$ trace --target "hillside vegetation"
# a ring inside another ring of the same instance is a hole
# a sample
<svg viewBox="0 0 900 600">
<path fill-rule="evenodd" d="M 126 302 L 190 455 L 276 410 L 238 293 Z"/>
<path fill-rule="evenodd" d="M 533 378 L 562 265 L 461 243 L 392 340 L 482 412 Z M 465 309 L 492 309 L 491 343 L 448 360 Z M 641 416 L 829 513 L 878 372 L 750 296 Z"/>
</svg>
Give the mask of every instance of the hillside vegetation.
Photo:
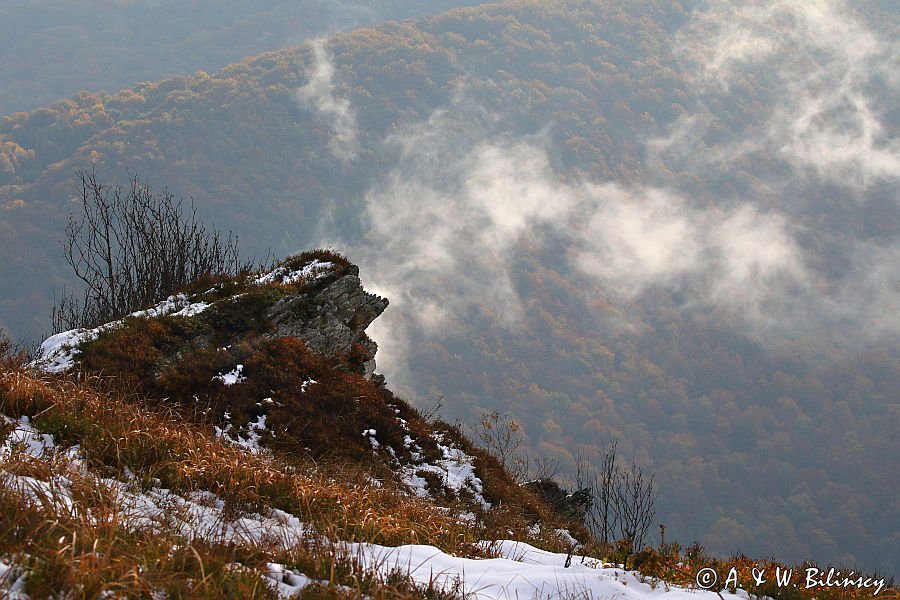
<svg viewBox="0 0 900 600">
<path fill-rule="evenodd" d="M 888 581 L 871 579 L 864 589 L 785 589 L 753 583 L 750 569 L 761 564 L 768 576 L 785 565 L 738 556 L 718 561 L 697 545 L 685 548 L 674 542 L 641 549 L 597 542 L 579 521 L 517 483 L 496 455 L 474 446 L 457 427 L 425 417 L 360 369 L 360 351 L 311 350 L 302 336 L 272 332 L 286 323 L 281 308 L 289 307 L 301 324 L 330 330 L 329 341 L 338 345 L 342 336 L 322 320 L 345 319 L 350 329 L 367 325 L 333 300 L 336 287 L 357 300 L 371 300 L 364 291 L 347 287 L 356 269 L 334 252 L 316 251 L 288 259 L 272 270 L 198 282 L 165 301 L 92 330 L 80 329 L 50 337 L 29 366 L 0 341 L 0 591 L 15 598 L 118 596 L 196 598 L 506 598 L 510 597 L 599 598 L 613 594 L 640 600 L 665 594 L 672 598 L 714 598 L 716 592 L 694 589 L 693 575 L 706 565 L 739 573 L 740 598 L 769 593 L 777 598 L 863 598 L 875 587 L 888 598 L 896 596 Z M 628 572 L 616 562 L 627 561 L 640 570 Z"/>
<path fill-rule="evenodd" d="M 387 19 L 401 19 L 430 14 L 470 3 L 440 0 L 424 4 L 405 0 L 380 0 L 363 3 L 267 0 L 250 4 L 233 1 L 152 2 L 95 0 L 84 2 L 59 1 L 5 2 L 0 7 L 0 115 L 33 109 L 83 90 L 114 92 L 142 81 L 157 80 L 168 76 L 217 69 L 246 56 L 299 43 L 303 41 Z"/>
<path fill-rule="evenodd" d="M 58 266 L 56 240 L 71 204 L 73 171 L 94 166 L 105 176 L 126 177 L 126 169 L 195 199 L 204 216 L 239 233 L 245 248 L 260 255 L 340 240 L 378 286 L 398 292 L 380 339 L 386 373 L 423 402 L 442 396 L 448 418 L 468 421 L 482 410 L 507 411 L 523 424 L 529 446 L 571 467 L 578 446 L 596 453 L 610 434 L 623 440 L 622 451 L 658 476 L 661 520 L 675 539 L 698 539 L 716 551 L 819 560 L 891 571 L 900 563 L 900 472 L 896 443 L 900 422 L 895 282 L 900 219 L 894 171 L 898 118 L 891 54 L 877 42 L 897 38 L 897 6 L 886 2 L 827 3 L 839 21 L 873 43 L 849 46 L 866 53 L 854 64 L 811 42 L 834 42 L 834 27 L 812 36 L 799 5 L 776 3 L 776 15 L 751 32 L 778 32 L 777 39 L 756 40 L 777 65 L 715 54 L 714 32 L 729 32 L 693 2 L 643 0 L 639 2 L 511 2 L 454 10 L 435 17 L 338 34 L 324 44 L 300 46 L 247 58 L 222 70 L 144 83 L 114 94 L 86 92 L 31 112 L 5 116 L 0 124 L 0 324 L 15 336 L 40 337 L 56 289 L 69 281 Z M 725 19 L 769 15 L 723 3 Z"/>
</svg>

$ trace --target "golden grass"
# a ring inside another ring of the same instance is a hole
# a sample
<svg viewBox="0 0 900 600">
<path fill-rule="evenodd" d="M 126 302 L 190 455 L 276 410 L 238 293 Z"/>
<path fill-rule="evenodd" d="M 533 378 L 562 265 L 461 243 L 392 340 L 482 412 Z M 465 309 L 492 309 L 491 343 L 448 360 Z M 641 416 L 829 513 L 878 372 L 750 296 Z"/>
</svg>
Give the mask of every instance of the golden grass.
<svg viewBox="0 0 900 600">
<path fill-rule="evenodd" d="M 332 582 L 304 590 L 304 597 L 356 597 L 364 593 L 374 598 L 419 598 L 425 593 L 400 576 L 386 582 L 357 568 L 351 558 L 316 544 L 285 548 L 273 543 L 260 546 L 195 540 L 190 543 L 166 528 L 135 528 L 123 514 L 114 489 L 97 484 L 103 476 L 127 481 L 129 472 L 137 476 L 139 486 L 168 488 L 183 495 L 206 489 L 221 498 L 233 517 L 274 507 L 288 511 L 315 529 L 318 539 L 373 542 L 388 545 L 407 543 L 431 544 L 450 551 L 471 547 L 476 531 L 426 502 L 404 494 L 388 482 L 380 488 L 370 485 L 363 469 L 295 462 L 286 457 L 267 454 L 252 455 L 224 443 L 210 430 L 188 423 L 163 406 L 150 407 L 134 398 L 104 387 L 100 380 L 74 381 L 70 378 L 39 376 L 8 365 L 0 373 L 0 413 L 13 418 L 28 416 L 39 430 L 51 433 L 61 445 L 79 444 L 82 463 L 77 469 L 63 454 L 38 459 L 23 452 L 13 452 L 0 463 L 0 471 L 49 483 L 64 476 L 68 489 L 52 491 L 48 497 L 32 493 L 33 502 L 23 502 L 22 490 L 0 486 L 0 546 L 8 559 L 16 556 L 28 573 L 27 589 L 33 598 L 48 597 L 63 589 L 76 598 L 92 598 L 104 592 L 145 597 L 157 590 L 177 598 L 268 598 L 273 594 L 260 575 L 269 561 L 290 565 L 312 577 Z M 72 496 L 73 504 L 62 503 L 63 496 Z"/>
<path fill-rule="evenodd" d="M 477 540 L 516 538 L 553 551 L 566 552 L 565 544 L 551 533 L 557 525 L 546 507 L 516 484 L 495 457 L 472 446 L 456 428 L 442 423 L 431 423 L 476 458 L 488 492 L 507 501 L 482 516 L 477 524 L 464 524 L 449 511 L 399 490 L 383 463 L 324 464 L 277 453 L 250 454 L 217 438 L 211 427 L 187 420 L 172 407 L 125 392 L 97 377 L 44 376 L 27 371 L 20 358 L 0 363 L 0 414 L 17 419 L 26 415 L 40 431 L 52 434 L 59 447 L 79 445 L 79 464 L 61 454 L 38 459 L 17 451 L 0 460 L 0 476 L 51 482 L 65 478 L 67 490 L 52 490 L 48 497 L 33 493 L 34 502 L 24 502 L 21 491 L 0 484 L 0 558 L 19 563 L 27 573 L 27 590 L 33 598 L 49 597 L 63 590 L 72 598 L 93 598 L 108 591 L 123 597 L 147 597 L 158 591 L 174 598 L 271 598 L 274 594 L 263 576 L 269 562 L 281 563 L 316 580 L 330 582 L 305 588 L 303 598 L 458 598 L 459 590 L 443 591 L 415 586 L 402 572 L 381 577 L 361 569 L 352 557 L 321 541 L 370 542 L 388 546 L 411 543 L 432 545 L 452 554 L 485 556 Z M 316 535 L 289 549 L 273 540 L 253 544 L 222 540 L 187 540 L 168 527 L 136 527 L 123 511 L 116 489 L 99 483 L 107 477 L 145 489 L 165 487 L 184 497 L 199 491 L 211 492 L 224 503 L 227 518 L 281 508 L 312 528 Z M 673 569 L 672 564 L 697 562 L 673 545 L 666 552 L 644 551 L 639 568 L 649 576 L 690 585 L 689 568 Z M 722 567 L 750 565 L 746 559 L 723 561 L 693 557 Z M 526 533 L 526 525 L 541 519 L 543 532 L 537 541 Z M 608 557 L 610 548 L 588 547 Z M 879 597 L 896 598 L 896 590 L 887 590 Z M 7 435 L 11 426 L 0 423 L 0 434 Z M 382 475 L 380 487 L 372 484 L 372 476 Z M 866 597 L 845 592 L 841 599 Z M 62 496 L 71 497 L 72 504 L 61 503 Z M 838 598 L 819 591 L 818 598 Z"/>
<path fill-rule="evenodd" d="M 41 431 L 52 434 L 60 445 L 79 445 L 82 457 L 101 474 L 114 475 L 130 471 L 137 475 L 146 487 L 159 486 L 184 494 L 201 490 L 213 492 L 236 512 L 276 507 L 291 513 L 322 531 L 331 531 L 337 539 L 387 544 L 428 543 L 453 551 L 455 544 L 473 541 L 471 529 L 423 500 L 406 495 L 388 481 L 380 488 L 368 484 L 365 473 L 358 467 L 333 465 L 327 467 L 267 453 L 250 454 L 217 438 L 211 430 L 188 423 L 162 404 L 152 408 L 120 393 L 100 390 L 104 383 L 94 378 L 77 382 L 68 378 L 38 376 L 14 369 L 0 372 L 0 412 L 14 418 L 27 415 Z"/>
</svg>

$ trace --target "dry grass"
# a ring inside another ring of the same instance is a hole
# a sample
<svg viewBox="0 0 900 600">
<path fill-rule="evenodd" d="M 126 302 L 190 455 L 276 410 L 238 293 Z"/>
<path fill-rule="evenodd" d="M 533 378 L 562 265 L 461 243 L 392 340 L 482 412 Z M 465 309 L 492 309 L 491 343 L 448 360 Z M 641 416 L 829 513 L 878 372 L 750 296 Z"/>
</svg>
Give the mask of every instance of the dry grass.
<svg viewBox="0 0 900 600">
<path fill-rule="evenodd" d="M 60 453 L 40 458 L 16 450 L 0 459 L 0 525 L 0 560 L 16 562 L 27 572 L 27 590 L 33 598 L 49 597 L 64 589 L 73 598 L 92 598 L 106 592 L 129 597 L 146 597 L 161 591 L 174 598 L 268 598 L 274 595 L 264 575 L 269 563 L 279 563 L 324 583 L 304 588 L 304 598 L 448 598 L 461 596 L 460 592 L 417 587 L 403 572 L 382 577 L 360 568 L 354 558 L 322 540 L 377 543 L 383 545 L 430 544 L 450 553 L 469 556 L 485 555 L 477 540 L 511 538 L 563 553 L 569 549 L 551 531 L 559 525 L 546 506 L 516 483 L 495 457 L 473 446 L 455 426 L 409 418 L 413 433 L 425 441 L 428 428 L 474 457 L 488 496 L 503 499 L 474 524 L 466 524 L 434 503 L 408 495 L 393 483 L 386 465 L 372 457 L 369 462 L 318 462 L 279 452 L 250 454 L 215 437 L 211 426 L 187 419 L 173 406 L 124 391 L 113 382 L 94 376 L 80 378 L 37 375 L 24 368 L 22 356 L 7 354 L 0 364 L 0 414 L 16 419 L 27 416 L 38 430 L 52 435 L 60 448 L 78 445 L 78 461 Z M 169 526 L 137 527 L 123 508 L 119 488 L 104 484 L 102 478 L 131 483 L 136 491 L 165 488 L 185 497 L 205 490 L 223 502 L 225 519 L 280 509 L 296 516 L 316 533 L 289 548 L 277 540 L 249 543 L 217 539 L 186 539 Z M 664 551 L 642 551 L 634 564 L 649 577 L 689 585 L 694 567 L 713 565 L 726 571 L 732 564 L 744 572 L 753 564 L 744 557 L 718 562 L 695 551 L 671 545 Z M 17 481 L 45 482 L 28 491 L 8 485 L 11 477 Z M 538 519 L 544 525 L 537 541 L 525 529 Z M 844 590 L 842 597 L 819 590 L 819 598 L 865 598 Z M 615 549 L 589 546 L 607 558 Z M 12 426 L 0 422 L 0 436 L 7 437 Z M 880 597 L 896 597 L 896 590 L 886 590 Z M 802 593 L 781 598 L 810 598 Z M 373 474 L 383 483 L 373 486 Z M 23 503 L 23 492 L 33 500 Z"/>
<path fill-rule="evenodd" d="M 357 598 L 365 594 L 373 598 L 420 598 L 428 595 L 403 576 L 381 578 L 360 568 L 353 559 L 332 546 L 298 545 L 288 550 L 194 540 L 189 542 L 167 530 L 134 529 L 121 515 L 114 495 L 103 489 L 78 497 L 77 510 L 68 510 L 52 503 L 23 504 L 21 495 L 16 490 L 0 489 L 0 540 L 5 556 L 17 558 L 15 566 L 27 572 L 26 590 L 32 598 L 57 597 L 61 590 L 70 598 L 96 598 L 105 593 L 113 593 L 118 597 L 149 597 L 160 592 L 171 598 L 275 598 L 275 594 L 264 576 L 270 562 L 288 565 L 294 571 L 324 582 L 304 589 L 303 598 Z"/>
<path fill-rule="evenodd" d="M 363 592 L 374 597 L 422 597 L 422 591 L 400 577 L 388 583 L 363 573 L 333 549 L 311 546 L 286 549 L 274 544 L 261 547 L 185 539 L 164 528 L 155 531 L 133 527 L 124 516 L 114 490 L 97 484 L 102 476 L 126 481 L 132 476 L 139 488 L 167 488 L 185 496 L 205 489 L 224 501 L 226 514 L 234 517 L 275 508 L 292 513 L 326 539 L 371 542 L 387 545 L 410 543 L 432 544 L 450 552 L 471 549 L 477 532 L 429 503 L 407 495 L 387 482 L 379 488 L 371 485 L 363 468 L 296 462 L 287 457 L 268 454 L 252 455 L 223 443 L 212 431 L 188 422 L 163 405 L 151 407 L 139 399 L 107 388 L 95 377 L 77 382 L 65 377 L 36 376 L 8 362 L 0 373 L 0 413 L 13 418 L 27 416 L 40 431 L 52 434 L 61 447 L 78 444 L 82 467 L 76 468 L 62 455 L 37 459 L 22 452 L 12 452 L 0 466 L 3 472 L 44 482 L 66 480 L 68 489 L 23 505 L 21 490 L 0 488 L 0 544 L 6 557 L 19 557 L 28 572 L 27 588 L 34 598 L 48 597 L 57 590 L 70 590 L 74 597 L 94 597 L 105 591 L 138 596 L 161 590 L 176 598 L 270 597 L 271 592 L 260 577 L 267 562 L 278 562 L 334 584 L 306 590 L 303 597 L 354 597 Z M 73 506 L 59 500 L 67 494 L 73 498 Z"/>
<path fill-rule="evenodd" d="M 271 591 L 259 581 L 267 561 L 289 565 L 311 577 L 333 583 L 304 590 L 304 597 L 351 597 L 363 593 L 373 597 L 445 597 L 439 590 L 419 589 L 400 573 L 383 580 L 356 567 L 352 557 L 343 556 L 333 548 L 315 546 L 250 548 L 244 545 L 195 541 L 189 543 L 168 529 L 152 532 L 131 527 L 123 517 L 113 491 L 97 485 L 99 476 L 123 480 L 132 477 L 140 488 L 167 488 L 185 496 L 198 491 L 211 491 L 225 503 L 225 513 L 233 517 L 274 508 L 291 513 L 315 529 L 318 539 L 370 542 L 389 546 L 410 543 L 433 545 L 451 553 L 476 556 L 485 554 L 474 542 L 497 537 L 526 539 L 525 527 L 536 517 L 551 518 L 545 506 L 514 483 L 495 458 L 473 447 L 456 428 L 439 422 L 432 425 L 476 458 L 483 476 L 506 503 L 488 513 L 478 525 L 466 524 L 430 502 L 407 495 L 392 483 L 382 463 L 321 464 L 278 453 L 249 454 L 218 439 L 210 428 L 185 420 L 174 407 L 121 391 L 113 382 L 94 376 L 76 381 L 69 377 L 36 375 L 9 361 L 0 372 L 0 413 L 15 418 L 27 416 L 40 431 L 50 433 L 61 447 L 76 445 L 90 475 L 72 469 L 65 459 L 37 460 L 21 453 L 7 458 L 1 470 L 43 481 L 65 476 L 79 510 L 61 510 L 59 503 L 43 502 L 15 512 L 20 496 L 6 489 L 0 503 L 4 516 L 0 526 L 0 542 L 10 556 L 27 557 L 28 587 L 35 597 L 47 596 L 55 589 L 75 590 L 75 597 L 92 597 L 103 591 L 140 595 L 163 589 L 173 597 L 267 597 Z M 553 550 L 565 550 L 558 539 L 549 535 L 540 546 Z M 384 475 L 380 487 L 372 485 L 372 473 Z"/>
<path fill-rule="evenodd" d="M 161 405 L 152 408 L 116 393 L 97 391 L 102 381 L 89 379 L 76 382 L 64 377 L 39 377 L 17 370 L 0 372 L 0 412 L 14 418 L 28 415 L 39 430 L 51 434 L 62 446 L 78 444 L 84 460 L 99 473 L 109 476 L 133 472 L 146 487 L 165 487 L 183 495 L 198 491 L 211 491 L 236 513 L 273 507 L 292 513 L 321 531 L 328 531 L 337 539 L 387 544 L 428 543 L 452 551 L 456 543 L 473 542 L 471 530 L 428 503 L 407 495 L 388 483 L 380 488 L 370 485 L 360 467 L 315 464 L 266 453 L 250 454 L 217 438 L 213 432 L 184 421 L 176 412 Z"/>
</svg>

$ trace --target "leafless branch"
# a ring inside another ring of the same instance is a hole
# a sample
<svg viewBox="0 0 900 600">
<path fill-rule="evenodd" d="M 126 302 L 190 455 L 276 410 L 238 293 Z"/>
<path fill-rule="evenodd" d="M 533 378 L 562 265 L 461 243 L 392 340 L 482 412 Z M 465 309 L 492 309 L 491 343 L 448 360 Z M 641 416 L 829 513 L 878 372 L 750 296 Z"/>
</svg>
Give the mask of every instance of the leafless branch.
<svg viewBox="0 0 900 600">
<path fill-rule="evenodd" d="M 79 298 L 74 291 L 57 299 L 52 314 L 53 326 L 56 331 L 94 325 L 114 319 L 165 298 L 187 284 L 209 275 L 235 274 L 253 267 L 239 258 L 237 237 L 230 232 L 225 237 L 216 229 L 208 229 L 200 220 L 192 200 L 187 205 L 168 191 L 156 195 L 134 175 L 126 188 L 120 185 L 108 186 L 98 181 L 95 171 L 78 173 L 80 184 L 80 215 L 70 215 L 62 246 L 65 260 L 83 286 L 83 296 Z"/>
</svg>

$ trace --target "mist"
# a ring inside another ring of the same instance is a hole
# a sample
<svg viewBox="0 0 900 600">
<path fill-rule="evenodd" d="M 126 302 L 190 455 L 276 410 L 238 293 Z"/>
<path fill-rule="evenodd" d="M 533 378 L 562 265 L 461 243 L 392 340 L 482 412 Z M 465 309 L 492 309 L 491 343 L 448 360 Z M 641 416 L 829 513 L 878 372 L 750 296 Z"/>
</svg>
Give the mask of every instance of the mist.
<svg viewBox="0 0 900 600">
<path fill-rule="evenodd" d="M 567 252 L 556 257 L 558 271 L 587 278 L 625 308 L 653 290 L 680 291 L 685 311 L 716 311 L 751 338 L 770 344 L 814 334 L 848 350 L 900 335 L 900 248 L 896 231 L 876 239 L 849 240 L 824 226 L 814 195 L 824 185 L 838 188 L 851 212 L 859 212 L 872 195 L 900 178 L 900 141 L 880 110 L 883 98 L 898 92 L 898 45 L 873 33 L 843 2 L 715 2 L 697 12 L 675 38 L 673 48 L 697 94 L 689 112 L 675 121 L 664 135 L 643 140 L 647 164 L 644 182 L 563 180 L 551 165 L 556 149 L 546 135 L 516 136 L 498 126 L 504 120 L 467 96 L 464 87 L 452 102 L 421 122 L 407 124 L 383 143 L 397 155 L 396 167 L 364 195 L 370 233 L 354 250 L 373 288 L 393 300 L 388 312 L 371 331 L 381 343 L 380 366 L 405 385 L 413 385 L 403 367 L 412 349 L 410 340 L 463 334 L 474 310 L 489 310 L 503 327 L 513 330 L 520 326 L 529 300 L 517 292 L 517 256 L 523 243 L 540 247 L 546 240 L 565 240 Z M 664 175 L 677 168 L 699 181 L 727 176 L 737 163 L 748 160 L 776 161 L 784 171 L 766 186 L 723 197 L 683 187 L 682 180 Z M 729 116 L 716 112 L 755 77 L 776 78 L 778 93 L 762 111 L 765 120 L 714 137 L 707 134 Z M 772 23 L 791 23 L 787 38 L 775 34 Z M 848 267 L 837 274 L 831 265 L 836 257 Z"/>
<path fill-rule="evenodd" d="M 324 41 L 320 39 L 310 43 L 313 59 L 308 76 L 309 82 L 295 92 L 294 96 L 300 106 L 315 109 L 328 124 L 332 133 L 328 147 L 334 156 L 344 162 L 355 158 L 358 146 L 356 136 L 356 114 L 348 99 L 336 96 L 334 79 L 335 75 L 335 67 L 332 56 L 326 48 Z"/>
<path fill-rule="evenodd" d="M 825 179 L 859 195 L 881 180 L 896 181 L 900 176 L 900 141 L 895 124 L 885 123 L 884 111 L 900 89 L 900 42 L 882 38 L 857 16 L 847 3 L 836 0 L 786 1 L 768 2 L 713 2 L 700 11 L 679 34 L 674 50 L 687 69 L 691 82 L 702 95 L 717 96 L 740 95 L 742 86 L 753 85 L 753 80 L 775 80 L 779 94 L 772 100 L 761 126 L 747 125 L 729 144 L 719 144 L 713 156 L 734 159 L 743 154 L 763 152 L 787 161 L 794 167 L 796 176 Z M 655 140 L 652 145 L 689 157 L 687 150 L 702 139 L 702 129 L 726 115 L 710 109 L 702 109 L 685 116 L 669 140 Z"/>
<path fill-rule="evenodd" d="M 371 329 L 380 344 L 379 365 L 408 385 L 407 376 L 395 372 L 408 362 L 412 333 L 427 338 L 465 330 L 474 310 L 488 310 L 501 326 L 514 331 L 522 325 L 528 301 L 517 292 L 517 256 L 524 244 L 539 246 L 549 240 L 564 240 L 569 251 L 557 257 L 556 269 L 592 279 L 619 302 L 635 301 L 647 290 L 658 287 L 696 290 L 689 305 L 722 311 L 742 321 L 749 330 L 767 331 L 782 327 L 782 318 L 799 311 L 815 275 L 809 270 L 788 218 L 774 212 L 762 212 L 747 203 L 729 209 L 701 208 L 671 189 L 582 181 L 564 183 L 554 173 L 540 135 L 524 140 L 484 140 L 470 147 L 460 143 L 448 111 L 441 110 L 425 122 L 407 128 L 387 142 L 400 147 L 400 165 L 366 196 L 366 208 L 371 228 L 364 245 L 353 250 L 373 291 L 391 298 L 391 308 Z"/>
</svg>

